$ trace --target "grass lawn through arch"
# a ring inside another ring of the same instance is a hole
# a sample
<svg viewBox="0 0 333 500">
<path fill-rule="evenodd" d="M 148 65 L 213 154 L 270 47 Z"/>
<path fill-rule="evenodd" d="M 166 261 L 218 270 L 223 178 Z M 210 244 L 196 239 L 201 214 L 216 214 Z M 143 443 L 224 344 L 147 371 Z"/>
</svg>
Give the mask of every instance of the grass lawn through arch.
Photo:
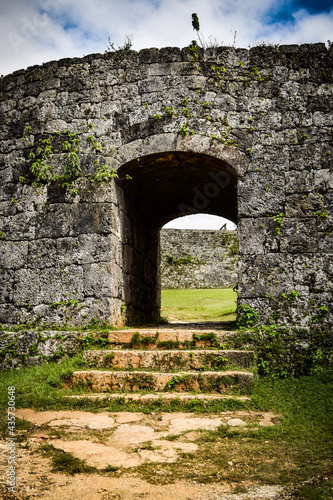
<svg viewBox="0 0 333 500">
<path fill-rule="evenodd" d="M 171 321 L 184 321 L 188 322 L 211 321 L 236 321 L 236 308 L 237 294 L 232 288 L 227 289 L 162 289 L 161 295 L 162 300 L 161 311 L 161 316 Z"/>
</svg>

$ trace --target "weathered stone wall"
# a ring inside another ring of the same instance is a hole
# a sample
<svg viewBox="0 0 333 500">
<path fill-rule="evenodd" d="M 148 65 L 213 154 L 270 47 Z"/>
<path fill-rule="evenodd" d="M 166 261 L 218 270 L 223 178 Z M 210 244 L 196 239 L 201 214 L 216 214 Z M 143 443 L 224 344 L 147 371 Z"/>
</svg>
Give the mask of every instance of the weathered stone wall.
<svg viewBox="0 0 333 500">
<path fill-rule="evenodd" d="M 97 54 L 78 59 L 62 59 L 16 72 L 0 79 L 0 322 L 11 324 L 33 321 L 48 324 L 83 324 L 94 318 L 120 324 L 126 314 L 133 321 L 141 322 L 156 319 L 159 308 L 159 229 L 171 219 L 188 213 L 203 212 L 222 216 L 238 224 L 239 244 L 239 305 L 247 304 L 260 311 L 262 320 L 307 325 L 320 322 L 332 324 L 333 225 L 332 220 L 332 107 L 333 101 L 332 50 L 327 50 L 324 43 L 300 46 L 256 47 L 249 50 L 224 47 L 200 51 L 198 60 L 193 61 L 187 49 L 167 48 L 125 53 Z M 116 170 L 120 179 L 111 178 Z"/>
<path fill-rule="evenodd" d="M 238 243 L 236 231 L 201 230 L 181 229 L 161 229 L 161 288 L 234 288 L 238 282 Z"/>
<path fill-rule="evenodd" d="M 71 357 L 83 349 L 82 339 L 89 333 L 70 331 L 50 331 L 24 330 L 18 332 L 0 331 L 0 370 L 21 368 L 22 366 L 39 364 L 46 361 L 57 361 L 66 356 Z"/>
</svg>

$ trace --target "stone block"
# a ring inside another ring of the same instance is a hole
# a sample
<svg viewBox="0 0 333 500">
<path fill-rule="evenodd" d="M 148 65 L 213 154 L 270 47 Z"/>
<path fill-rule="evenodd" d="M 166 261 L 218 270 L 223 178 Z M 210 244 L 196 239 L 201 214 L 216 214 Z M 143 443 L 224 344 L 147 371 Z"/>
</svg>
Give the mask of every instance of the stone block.
<svg viewBox="0 0 333 500">
<path fill-rule="evenodd" d="M 76 236 L 80 234 L 94 233 L 101 234 L 107 234 L 114 233 L 117 231 L 119 224 L 115 205 L 110 203 L 79 203 L 69 207 L 72 221 L 73 221 L 70 233 L 71 236 Z"/>
<path fill-rule="evenodd" d="M 17 269 L 25 267 L 27 261 L 28 249 L 28 242 L 26 241 L 17 242 L 7 241 L 1 241 L 0 244 L 1 253 L 0 254 L 0 268 L 7 269 Z"/>
<path fill-rule="evenodd" d="M 276 214 L 284 211 L 285 197 L 285 184 L 284 175 L 271 173 L 263 175 L 259 172 L 250 172 L 244 176 L 244 178 L 239 180 L 238 187 L 238 208 L 239 216 L 246 217 L 261 217 L 267 214 Z"/>
<path fill-rule="evenodd" d="M 69 235 L 70 232 L 73 225 L 73 221 L 71 216 L 70 205 L 65 203 L 58 203 L 56 204 L 47 205 L 40 213 L 36 214 L 36 238 L 57 238 Z"/>
<path fill-rule="evenodd" d="M 332 281 L 333 279 L 333 260 L 328 256 L 312 254 L 306 255 L 295 255 L 293 260 L 294 278 L 296 286 L 306 286 L 310 293 L 316 293 L 333 292 L 333 287 Z"/>
<path fill-rule="evenodd" d="M 58 303 L 62 301 L 66 303 L 71 299 L 76 300 L 82 300 L 84 295 L 83 294 L 84 283 L 83 282 L 83 270 L 82 266 L 73 265 L 62 268 L 52 267 L 43 269 L 39 274 L 39 296 L 38 294 L 39 303 L 48 304 Z"/>
<path fill-rule="evenodd" d="M 12 241 L 33 240 L 36 235 L 35 227 L 36 221 L 36 216 L 34 212 L 23 212 L 15 215 L 0 219 L 0 230 L 3 232 L 5 240 Z"/>
<path fill-rule="evenodd" d="M 296 217 L 313 217 L 315 212 L 320 212 L 323 208 L 324 198 L 322 194 L 317 192 L 312 192 L 310 193 L 305 193 L 303 194 L 297 193 L 290 195 L 287 194 L 286 199 L 286 204 L 285 213 L 287 217 L 295 218 Z"/>
<path fill-rule="evenodd" d="M 278 252 L 279 247 L 277 238 L 275 234 L 276 225 L 271 217 L 266 217 L 264 218 L 244 218 L 239 221 L 238 231 L 241 236 L 239 240 L 239 252 L 243 255 L 257 255 Z"/>
<path fill-rule="evenodd" d="M 93 234 L 81 234 L 76 238 L 71 237 L 58 239 L 56 243 L 57 260 L 60 266 L 66 266 L 72 264 L 84 264 L 96 262 L 104 262 L 111 261 L 114 257 L 115 253 L 111 250 L 116 243 L 111 236 L 105 236 Z"/>
<path fill-rule="evenodd" d="M 111 270 L 111 265 L 108 263 L 95 263 L 91 264 L 83 264 L 83 277 L 84 291 L 85 295 L 94 297 L 107 296 L 111 297 L 112 284 L 113 278 Z"/>
<path fill-rule="evenodd" d="M 294 219 L 286 219 L 281 230 L 280 251 L 287 253 L 317 253 L 319 249 L 318 232 L 315 218 Z"/>
<path fill-rule="evenodd" d="M 49 238 L 50 239 L 40 239 L 37 241 L 30 241 L 29 244 L 27 259 L 27 267 L 35 269 L 42 269 L 46 267 L 51 267 L 58 264 L 59 260 L 59 256 L 57 252 L 57 240 Z"/>
<path fill-rule="evenodd" d="M 206 82 L 206 77 L 202 76 L 188 76 L 184 78 L 186 86 L 191 90 L 200 90 L 205 88 Z"/>
<path fill-rule="evenodd" d="M 160 77 L 151 77 L 146 80 L 139 83 L 139 94 L 145 94 L 155 92 L 162 91 L 165 85 L 163 79 Z"/>
<path fill-rule="evenodd" d="M 266 254 L 268 255 L 248 256 L 242 256 L 239 263 L 239 296 L 254 299 L 259 298 L 264 298 L 268 295 L 276 298 L 282 295 L 280 293 L 288 293 L 292 290 L 294 285 L 293 280 L 293 274 L 292 256 L 277 254 Z"/>
<path fill-rule="evenodd" d="M 39 302 L 40 280 L 40 271 L 36 272 L 35 269 L 20 269 L 15 272 L 15 281 L 13 289 L 13 301 L 16 306 L 20 306 L 24 305 L 33 306 L 37 305 Z"/>
<path fill-rule="evenodd" d="M 13 300 L 13 294 L 14 280 L 15 274 L 13 270 L 0 269 L 0 303 L 3 304 L 7 304 Z"/>
</svg>

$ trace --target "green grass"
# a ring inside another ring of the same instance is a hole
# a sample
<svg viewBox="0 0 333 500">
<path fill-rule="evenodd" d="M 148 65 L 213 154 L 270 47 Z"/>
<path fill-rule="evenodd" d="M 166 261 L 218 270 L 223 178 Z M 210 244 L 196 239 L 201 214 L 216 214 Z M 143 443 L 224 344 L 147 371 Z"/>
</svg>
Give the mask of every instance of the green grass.
<svg viewBox="0 0 333 500">
<path fill-rule="evenodd" d="M 236 306 L 237 294 L 231 289 L 162 289 L 162 296 L 161 316 L 166 318 L 170 321 L 186 321 L 190 322 L 205 321 L 236 321 Z"/>
<path fill-rule="evenodd" d="M 62 472 L 71 475 L 82 473 L 87 474 L 92 473 L 96 473 L 97 471 L 95 467 L 88 466 L 84 461 L 76 457 L 71 453 L 65 452 L 62 450 L 54 448 L 52 444 L 45 444 L 40 447 L 40 452 L 47 456 L 51 458 L 52 467 L 51 470 L 53 472 Z"/>
<path fill-rule="evenodd" d="M 94 401 L 87 398 L 81 399 L 71 399 L 64 397 L 74 394 L 86 394 L 92 391 L 87 387 L 70 389 L 67 382 L 71 379 L 71 375 L 75 370 L 89 369 L 89 364 L 84 361 L 81 354 L 70 359 L 64 359 L 59 362 L 46 363 L 36 366 L 23 367 L 19 370 L 6 371 L 1 373 L 0 384 L 0 434 L 6 432 L 7 420 L 6 408 L 8 399 L 8 386 L 15 386 L 16 408 L 33 408 L 41 410 L 79 409 L 89 411 L 99 411 L 103 410 L 114 411 L 141 411 L 147 413 L 158 411 L 194 411 L 211 413 L 229 410 L 249 409 L 248 402 L 228 400 L 213 404 L 195 401 L 186 406 L 177 400 L 167 404 L 160 400 L 143 406 L 134 402 L 125 402 L 123 395 L 119 392 L 119 399 L 108 402 L 102 400 Z"/>
</svg>

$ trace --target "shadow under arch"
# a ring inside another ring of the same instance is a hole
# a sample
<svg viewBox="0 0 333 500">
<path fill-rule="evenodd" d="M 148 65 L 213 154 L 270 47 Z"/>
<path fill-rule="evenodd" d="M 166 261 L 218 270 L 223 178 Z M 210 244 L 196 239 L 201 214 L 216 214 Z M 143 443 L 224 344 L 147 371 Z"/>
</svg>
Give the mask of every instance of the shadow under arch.
<svg viewBox="0 0 333 500">
<path fill-rule="evenodd" d="M 233 167 L 223 160 L 203 153 L 175 151 L 151 154 L 131 160 L 118 169 L 118 184 L 123 192 L 125 212 L 122 235 L 124 266 L 124 299 L 127 309 L 127 319 L 130 324 L 144 324 L 156 322 L 160 314 L 160 248 L 159 235 L 161 227 L 174 218 L 198 212 L 221 216 L 237 224 L 238 213 L 237 208 L 237 175 Z"/>
</svg>

